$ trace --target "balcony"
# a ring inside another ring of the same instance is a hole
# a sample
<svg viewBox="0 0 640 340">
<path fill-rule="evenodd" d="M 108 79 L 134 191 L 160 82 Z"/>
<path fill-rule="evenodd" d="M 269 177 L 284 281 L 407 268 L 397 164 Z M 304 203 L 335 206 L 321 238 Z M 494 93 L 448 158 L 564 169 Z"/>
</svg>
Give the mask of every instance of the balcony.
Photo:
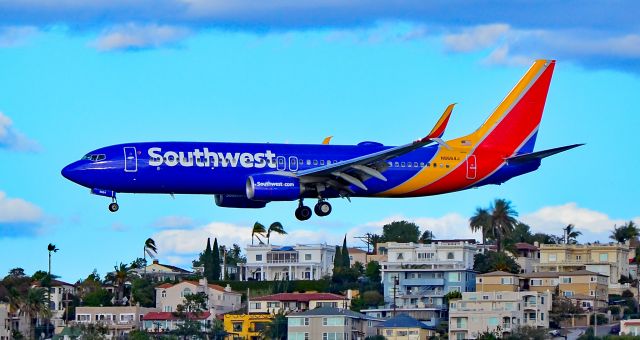
<svg viewBox="0 0 640 340">
<path fill-rule="evenodd" d="M 444 286 L 444 278 L 412 278 L 408 279 L 400 279 L 400 285 L 409 286 Z"/>
<path fill-rule="evenodd" d="M 526 302 L 522 305 L 524 305 L 524 309 L 536 309 L 538 308 L 538 304 L 535 302 Z"/>
</svg>

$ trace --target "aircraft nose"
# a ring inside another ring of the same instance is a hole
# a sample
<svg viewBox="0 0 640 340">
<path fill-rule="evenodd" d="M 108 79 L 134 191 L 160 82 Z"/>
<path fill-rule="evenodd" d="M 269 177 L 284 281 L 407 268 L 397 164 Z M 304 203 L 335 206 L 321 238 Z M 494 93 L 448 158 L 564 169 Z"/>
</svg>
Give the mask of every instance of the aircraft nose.
<svg viewBox="0 0 640 340">
<path fill-rule="evenodd" d="M 71 181 L 78 183 L 78 167 L 77 162 L 74 162 L 64 167 L 61 171 L 62 176 Z"/>
</svg>

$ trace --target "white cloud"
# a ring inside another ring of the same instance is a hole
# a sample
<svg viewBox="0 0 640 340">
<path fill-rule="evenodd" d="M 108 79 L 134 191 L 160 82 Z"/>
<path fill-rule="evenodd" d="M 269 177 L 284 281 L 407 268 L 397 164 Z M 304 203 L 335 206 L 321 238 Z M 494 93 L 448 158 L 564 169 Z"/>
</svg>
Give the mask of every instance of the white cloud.
<svg viewBox="0 0 640 340">
<path fill-rule="evenodd" d="M 450 50 L 456 52 L 471 52 L 494 46 L 495 44 L 509 32 L 510 26 L 506 24 L 501 24 L 481 25 L 465 29 L 460 33 L 444 35 L 444 40 L 445 46 Z"/>
<path fill-rule="evenodd" d="M 156 228 L 166 229 L 183 228 L 187 228 L 193 226 L 194 222 L 191 217 L 181 216 L 166 216 L 158 219 L 152 223 L 152 226 Z"/>
<path fill-rule="evenodd" d="M 11 198 L 7 197 L 5 192 L 0 191 L 0 223 L 32 223 L 41 221 L 43 218 L 43 213 L 41 209 L 34 204 L 19 198 Z"/>
<path fill-rule="evenodd" d="M 626 221 L 622 219 L 615 219 L 610 217 L 606 214 L 597 211 L 579 207 L 577 204 L 572 202 L 563 205 L 544 207 L 532 213 L 521 216 L 521 220 L 525 223 L 531 226 L 534 231 L 548 233 L 557 234 L 561 233 L 562 228 L 569 224 L 574 224 L 577 230 L 587 231 L 596 234 L 601 234 L 604 238 L 608 237 L 609 232 L 612 230 L 614 225 L 623 225 Z M 640 222 L 640 217 L 635 217 L 634 220 Z"/>
<path fill-rule="evenodd" d="M 0 148 L 5 148 L 17 151 L 38 151 L 40 148 L 37 142 L 30 139 L 13 127 L 13 122 L 10 117 L 9 117 L 0 111 Z"/>
<path fill-rule="evenodd" d="M 127 230 L 128 229 L 126 225 L 120 222 L 116 222 L 111 225 L 111 230 L 117 232 L 123 232 Z"/>
<path fill-rule="evenodd" d="M 4 27 L 0 27 L 0 48 L 14 47 L 20 45 L 25 42 L 28 38 L 36 34 L 39 30 L 34 26 L 8 26 Z"/>
<path fill-rule="evenodd" d="M 422 232 L 427 229 L 431 231 L 437 239 L 468 238 L 475 239 L 481 236 L 477 233 L 472 233 L 468 225 L 468 218 L 456 213 L 450 213 L 440 217 L 408 217 L 400 215 L 391 216 L 380 221 L 367 223 L 364 228 L 355 228 L 354 231 L 360 235 L 364 233 L 369 232 L 381 234 L 383 226 L 394 221 L 406 220 L 417 224 Z"/>
<path fill-rule="evenodd" d="M 141 25 L 134 23 L 130 23 L 122 25 L 118 25 L 105 30 L 91 45 L 102 51 L 155 48 L 170 45 L 175 45 L 190 34 L 190 30 L 186 28 L 168 25 L 161 25 L 153 24 Z"/>
</svg>

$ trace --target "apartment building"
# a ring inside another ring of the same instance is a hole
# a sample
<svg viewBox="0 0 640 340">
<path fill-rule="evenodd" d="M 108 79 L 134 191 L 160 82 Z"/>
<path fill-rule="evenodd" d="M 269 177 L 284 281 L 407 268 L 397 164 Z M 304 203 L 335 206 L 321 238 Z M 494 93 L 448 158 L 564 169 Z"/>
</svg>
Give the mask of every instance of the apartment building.
<svg viewBox="0 0 640 340">
<path fill-rule="evenodd" d="M 394 304 L 397 313 L 406 313 L 416 319 L 424 321 L 431 326 L 436 326 L 446 313 L 447 307 L 444 301 L 444 295 L 452 291 L 466 292 L 475 290 L 475 284 L 476 274 L 473 270 L 473 259 L 478 250 L 474 240 L 435 240 L 430 244 L 402 243 L 389 242 L 384 245 L 384 249 L 378 248 L 387 255 L 387 260 L 381 263 L 382 282 L 384 286 L 384 292 L 385 306 L 363 310 L 367 315 L 378 318 L 391 318 Z"/>
<path fill-rule="evenodd" d="M 361 263 L 365 267 L 368 262 L 368 255 L 366 250 L 364 250 L 357 248 L 348 248 L 350 261 L 350 265 L 352 268 L 355 264 L 357 262 Z"/>
<path fill-rule="evenodd" d="M 541 244 L 539 248 L 540 250 L 540 263 L 534 266 L 535 271 L 547 271 L 564 272 L 582 270 L 586 270 L 599 273 L 608 277 L 608 284 L 610 293 L 619 293 L 629 288 L 629 284 L 620 284 L 618 281 L 622 275 L 630 276 L 629 259 L 629 255 L 630 251 L 628 243 L 609 243 L 607 244 Z"/>
<path fill-rule="evenodd" d="M 521 273 L 530 273 L 534 271 L 536 267 L 540 262 L 540 252 L 537 241 L 534 245 L 527 243 L 519 242 L 515 244 L 516 254 L 515 259 L 521 269 Z"/>
<path fill-rule="evenodd" d="M 630 319 L 628 320 L 621 320 L 620 323 L 620 330 L 619 335 L 640 336 L 640 319 Z"/>
<path fill-rule="evenodd" d="M 462 292 L 462 299 L 451 301 L 449 308 L 449 339 L 475 339 L 482 333 L 488 331 L 498 333 L 502 335 L 510 332 L 516 327 L 525 325 L 542 328 L 549 328 L 549 314 L 552 304 L 552 296 L 550 292 L 541 293 L 533 291 L 503 291 L 492 291 L 488 292 Z"/>
<path fill-rule="evenodd" d="M 349 309 L 351 305 L 351 290 L 346 296 L 329 293 L 283 293 L 251 298 L 249 302 L 249 313 L 270 313 L 272 314 L 281 312 L 283 313 L 300 312 L 321 307 L 331 307 L 341 309 Z"/>
<path fill-rule="evenodd" d="M 502 291 L 515 292 L 520 291 L 520 277 L 519 275 L 501 271 L 496 271 L 488 273 L 476 275 L 476 291 L 481 292 L 493 292 Z"/>
<path fill-rule="evenodd" d="M 559 295 L 563 296 L 570 299 L 585 310 L 602 309 L 607 307 L 608 303 L 608 288 L 609 278 L 605 275 L 598 273 L 585 270 L 578 270 L 578 271 L 559 273 L 558 282 Z"/>
<path fill-rule="evenodd" d="M 158 311 L 154 308 L 147 308 L 136 306 L 113 306 L 109 307 L 76 307 L 76 315 L 74 323 L 77 325 L 98 324 L 106 326 L 108 330 L 107 337 L 114 338 L 123 336 L 133 330 L 137 329 L 141 329 L 143 316 L 148 313 Z"/>
<path fill-rule="evenodd" d="M 528 290 L 532 291 L 543 292 L 550 291 L 555 295 L 559 284 L 559 272 L 534 272 L 530 273 L 520 274 L 521 285 L 524 290 Z"/>
<path fill-rule="evenodd" d="M 25 315 L 18 315 L 15 310 L 12 310 L 10 304 L 4 302 L 0 302 L 0 340 L 7 340 L 12 339 L 12 333 L 14 330 L 19 331 L 22 335 L 26 336 L 29 331 L 30 324 L 27 320 Z"/>
<path fill-rule="evenodd" d="M 168 280 L 174 281 L 178 279 L 184 278 L 190 276 L 194 274 L 193 272 L 174 266 L 166 264 L 162 264 L 155 258 L 151 264 L 143 268 L 135 269 L 134 272 L 140 276 L 144 276 L 149 278 L 153 281 L 158 282 L 162 282 Z"/>
<path fill-rule="evenodd" d="M 303 312 L 291 314 L 287 316 L 288 324 L 288 339 L 293 340 L 357 340 L 361 340 L 369 336 L 376 335 L 376 326 L 379 324 L 380 320 L 346 309 L 341 309 L 330 307 L 323 307 Z"/>
<path fill-rule="evenodd" d="M 209 329 L 214 319 L 212 312 L 192 313 L 186 313 L 184 317 L 180 317 L 171 312 L 151 312 L 144 315 L 142 319 L 142 329 L 152 334 L 158 335 L 178 329 L 179 325 L 184 323 L 186 319 L 200 323 L 200 330 L 204 332 Z"/>
<path fill-rule="evenodd" d="M 176 312 L 179 304 L 184 304 L 184 297 L 191 294 L 204 293 L 207 297 L 207 310 L 215 316 L 239 309 L 241 306 L 241 293 L 235 292 L 231 290 L 230 286 L 224 287 L 213 284 L 208 284 L 206 278 L 196 281 L 185 281 L 175 284 L 163 284 L 156 287 L 156 306 L 160 312 Z"/>
<path fill-rule="evenodd" d="M 51 286 L 49 290 L 50 298 L 51 323 L 57 328 L 62 328 L 65 324 L 64 319 L 67 301 L 70 302 L 69 295 L 76 295 L 76 288 L 75 284 L 68 283 L 54 278 L 51 282 Z M 40 287 L 40 282 L 36 282 L 33 286 Z"/>
<path fill-rule="evenodd" d="M 333 261 L 335 254 L 335 246 L 324 244 L 316 244 L 288 246 L 281 246 L 265 244 L 247 245 L 246 250 L 247 261 L 243 275 L 242 280 L 274 281 L 281 280 L 317 280 L 332 275 L 333 267 Z"/>
</svg>

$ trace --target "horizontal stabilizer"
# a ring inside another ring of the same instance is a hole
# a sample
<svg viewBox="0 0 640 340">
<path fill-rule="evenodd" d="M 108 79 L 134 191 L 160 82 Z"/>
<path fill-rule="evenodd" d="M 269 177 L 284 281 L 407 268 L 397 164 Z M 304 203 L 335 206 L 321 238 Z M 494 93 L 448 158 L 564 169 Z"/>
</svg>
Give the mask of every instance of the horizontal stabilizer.
<svg viewBox="0 0 640 340">
<path fill-rule="evenodd" d="M 507 158 L 506 161 L 511 164 L 524 163 L 529 161 L 536 160 L 548 157 L 558 153 L 563 152 L 583 145 L 585 144 L 574 144 L 570 145 L 551 149 L 530 153 L 524 154 Z"/>
</svg>

